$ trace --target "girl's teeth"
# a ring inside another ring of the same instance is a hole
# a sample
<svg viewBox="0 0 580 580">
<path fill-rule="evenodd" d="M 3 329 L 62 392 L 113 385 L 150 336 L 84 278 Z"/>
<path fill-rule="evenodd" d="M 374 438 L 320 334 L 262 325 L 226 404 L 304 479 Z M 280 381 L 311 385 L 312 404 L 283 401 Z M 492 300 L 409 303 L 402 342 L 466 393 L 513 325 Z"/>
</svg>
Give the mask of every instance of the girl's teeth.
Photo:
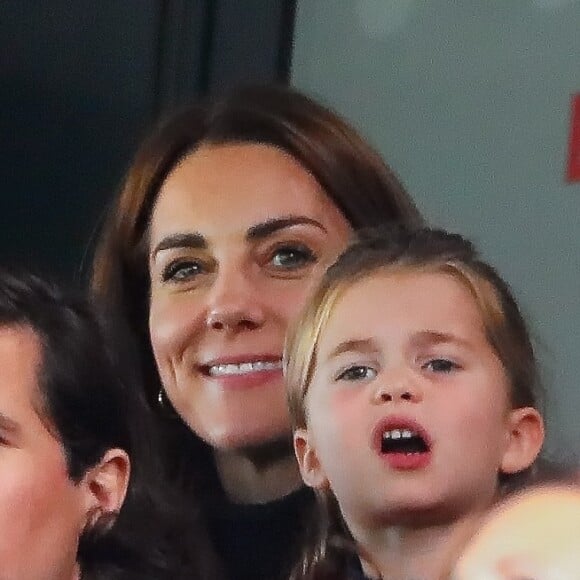
<svg viewBox="0 0 580 580">
<path fill-rule="evenodd" d="M 282 365 L 281 361 L 257 361 L 255 362 L 251 362 L 236 364 L 226 364 L 214 365 L 209 367 L 209 376 L 217 376 L 238 375 L 253 372 L 275 370 L 281 369 Z"/>
<path fill-rule="evenodd" d="M 398 429 L 392 429 L 394 430 L 386 431 L 383 435 L 383 439 L 408 439 L 417 435 L 411 431 L 406 429 L 402 430 Z"/>
</svg>

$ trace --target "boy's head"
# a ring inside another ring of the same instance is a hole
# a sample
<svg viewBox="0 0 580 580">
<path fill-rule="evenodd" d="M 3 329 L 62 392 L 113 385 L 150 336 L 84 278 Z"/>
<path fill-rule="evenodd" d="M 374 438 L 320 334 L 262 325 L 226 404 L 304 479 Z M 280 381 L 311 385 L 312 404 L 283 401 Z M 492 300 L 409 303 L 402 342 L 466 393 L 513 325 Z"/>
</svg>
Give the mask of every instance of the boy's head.
<svg viewBox="0 0 580 580">
<path fill-rule="evenodd" d="M 0 482 L 3 492 L 0 504 L 0 526 L 4 530 L 0 545 L 0 568 L 5 580 L 72 579 L 79 573 L 79 541 L 85 532 L 97 526 L 108 526 L 123 502 L 129 481 L 130 439 L 124 390 L 111 361 L 100 324 L 85 303 L 65 296 L 57 289 L 32 276 L 16 276 L 0 271 Z"/>
<path fill-rule="evenodd" d="M 570 580 L 578 578 L 580 571 L 580 488 L 572 486 L 551 485 L 533 488 L 526 492 L 512 496 L 492 510 L 482 527 L 469 544 L 459 561 L 453 576 L 453 580 L 520 580 L 524 578 L 538 580 Z"/>
</svg>

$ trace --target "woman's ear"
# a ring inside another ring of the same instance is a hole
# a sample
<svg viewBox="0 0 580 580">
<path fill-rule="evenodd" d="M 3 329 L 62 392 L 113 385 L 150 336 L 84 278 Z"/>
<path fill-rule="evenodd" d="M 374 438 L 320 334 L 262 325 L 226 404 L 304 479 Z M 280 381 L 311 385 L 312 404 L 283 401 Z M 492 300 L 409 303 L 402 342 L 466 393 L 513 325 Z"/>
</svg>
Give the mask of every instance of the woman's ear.
<svg viewBox="0 0 580 580">
<path fill-rule="evenodd" d="M 508 418 L 507 445 L 502 460 L 500 468 L 503 473 L 510 474 L 522 471 L 531 466 L 540 453 L 545 438 L 544 424 L 542 416 L 537 410 L 531 407 L 524 407 L 512 410 Z"/>
<path fill-rule="evenodd" d="M 114 448 L 107 451 L 99 462 L 86 473 L 81 484 L 85 490 L 86 504 L 87 524 L 92 525 L 104 514 L 114 514 L 120 510 L 127 492 L 130 476 L 130 459 L 124 450 Z"/>
<path fill-rule="evenodd" d="M 328 487 L 328 480 L 320 463 L 315 449 L 310 440 L 309 434 L 307 428 L 300 428 L 295 430 L 293 438 L 295 452 L 302 478 L 306 485 L 316 489 L 324 489 Z"/>
</svg>

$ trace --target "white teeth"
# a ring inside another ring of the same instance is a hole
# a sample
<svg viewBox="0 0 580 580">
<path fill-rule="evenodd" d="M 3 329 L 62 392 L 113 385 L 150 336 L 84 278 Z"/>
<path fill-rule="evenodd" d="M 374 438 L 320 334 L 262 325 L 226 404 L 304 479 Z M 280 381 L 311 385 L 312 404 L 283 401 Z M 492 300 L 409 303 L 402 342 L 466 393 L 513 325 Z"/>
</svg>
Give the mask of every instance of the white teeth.
<svg viewBox="0 0 580 580">
<path fill-rule="evenodd" d="M 418 434 L 406 429 L 402 430 L 398 429 L 392 429 L 394 430 L 387 431 L 383 433 L 383 439 L 410 439 L 411 437 L 418 436 Z"/>
<path fill-rule="evenodd" d="M 213 365 L 209 367 L 208 372 L 210 376 L 219 376 L 240 375 L 252 372 L 275 370 L 281 369 L 282 365 L 281 361 L 256 361 L 254 362 L 246 362 L 238 364 L 225 364 Z"/>
</svg>

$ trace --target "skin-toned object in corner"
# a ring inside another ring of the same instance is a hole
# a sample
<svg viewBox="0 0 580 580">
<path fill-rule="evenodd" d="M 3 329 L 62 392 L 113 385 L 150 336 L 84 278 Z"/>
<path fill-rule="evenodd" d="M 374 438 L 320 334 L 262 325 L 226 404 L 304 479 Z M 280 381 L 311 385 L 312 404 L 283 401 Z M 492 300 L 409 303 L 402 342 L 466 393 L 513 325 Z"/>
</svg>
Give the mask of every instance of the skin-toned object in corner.
<svg viewBox="0 0 580 580">
<path fill-rule="evenodd" d="M 526 578 L 537 580 L 576 580 L 580 575 L 580 487 L 569 485 L 551 485 L 536 487 L 511 497 L 497 506 L 489 515 L 481 528 L 469 544 L 459 561 L 452 580 L 519 580 Z"/>
</svg>

